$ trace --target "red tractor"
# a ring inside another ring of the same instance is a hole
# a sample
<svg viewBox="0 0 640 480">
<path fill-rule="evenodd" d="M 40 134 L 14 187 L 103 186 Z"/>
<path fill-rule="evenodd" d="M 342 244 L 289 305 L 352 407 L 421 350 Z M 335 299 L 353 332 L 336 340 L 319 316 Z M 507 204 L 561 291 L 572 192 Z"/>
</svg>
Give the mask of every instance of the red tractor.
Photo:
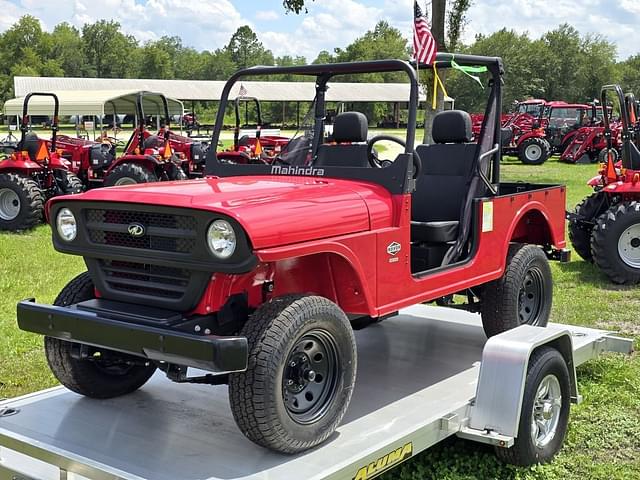
<svg viewBox="0 0 640 480">
<path fill-rule="evenodd" d="M 51 93 L 41 93 L 33 92 L 24 97 L 20 140 L 12 153 L 6 158 L 0 160 L 0 229 L 13 231 L 30 229 L 43 219 L 44 204 L 47 199 L 60 195 L 81 193 L 83 189 L 82 181 L 72 172 L 71 163 L 62 156 L 57 148 L 57 139 L 59 103 L 57 96 Z M 51 123 L 52 136 L 50 142 L 40 139 L 29 127 L 28 105 L 31 98 L 37 96 L 52 97 L 54 104 L 54 113 Z"/>
<path fill-rule="evenodd" d="M 563 152 L 576 134 L 578 129 L 586 123 L 589 119 L 590 106 L 586 104 L 570 104 L 560 101 L 553 101 L 545 104 L 536 120 L 531 126 L 531 131 L 524 131 L 511 127 L 511 136 L 504 139 L 504 149 L 506 154 L 516 154 L 522 163 L 533 165 L 543 164 L 552 154 L 559 154 Z"/>
<path fill-rule="evenodd" d="M 236 98 L 234 102 L 235 121 L 234 136 L 234 142 L 232 147 L 218 154 L 219 160 L 235 163 L 253 163 L 257 162 L 268 163 L 277 155 L 281 153 L 282 149 L 291 141 L 288 137 L 272 134 L 264 134 L 261 107 L 259 100 L 253 97 L 240 96 Z M 248 104 L 252 104 L 256 114 L 257 123 L 254 125 L 249 125 L 248 120 Z M 241 126 L 241 116 L 240 107 L 243 103 L 245 107 L 245 124 Z"/>
<path fill-rule="evenodd" d="M 568 214 L 569 224 L 569 235 L 575 251 L 585 260 L 595 263 L 614 283 L 625 284 L 636 284 L 640 282 L 640 154 L 638 133 L 633 121 L 635 116 L 636 101 L 629 102 L 618 85 L 608 85 L 601 88 L 602 105 L 606 104 L 608 92 L 613 92 L 620 107 L 621 115 L 621 128 L 620 135 L 622 155 L 621 162 L 616 163 L 612 126 L 607 115 L 603 118 L 607 157 L 598 174 L 588 184 L 594 188 L 594 192 L 577 205 L 573 213 Z"/>
<path fill-rule="evenodd" d="M 606 162 L 606 151 L 607 143 L 604 135 L 605 131 L 602 118 L 603 110 L 599 103 L 595 102 L 591 104 L 592 110 L 591 120 L 590 124 L 579 128 L 561 155 L 559 160 L 564 162 L 584 164 L 585 163 Z M 621 127 L 620 122 L 614 121 L 611 117 L 612 109 L 608 105 L 607 114 L 610 122 L 611 136 L 611 142 L 614 149 L 614 155 L 618 156 L 618 152 L 621 147 L 620 131 Z"/>
<path fill-rule="evenodd" d="M 531 130 L 531 126 L 539 116 L 542 108 L 547 102 L 542 99 L 530 99 L 519 102 L 515 102 L 515 107 L 513 112 L 501 114 L 501 123 L 503 127 L 514 126 L 524 133 Z M 472 128 L 475 138 L 479 135 L 483 120 L 485 114 L 471 114 L 472 124 Z"/>
<path fill-rule="evenodd" d="M 239 429 L 254 443 L 284 453 L 302 452 L 327 440 L 343 419 L 354 389 L 358 359 L 353 329 L 378 322 L 413 304 L 435 302 L 480 313 L 488 337 L 523 324 L 545 327 L 552 303 L 552 277 L 548 259 L 566 260 L 564 232 L 565 186 L 500 182 L 500 119 L 503 66 L 500 58 L 438 53 L 434 65 L 440 70 L 457 66 L 484 66 L 492 77 L 482 136 L 473 143 L 470 115 L 458 110 L 439 112 L 433 120 L 433 144 L 414 147 L 419 91 L 415 67 L 401 59 L 284 67 L 254 67 L 234 73 L 223 89 L 207 162 L 206 178 L 177 183 L 141 185 L 91 191 L 49 202 L 48 215 L 57 251 L 84 257 L 88 270 L 66 285 L 52 306 L 26 301 L 17 304 L 19 328 L 44 335 L 46 357 L 55 376 L 68 388 L 87 397 L 108 398 L 127 394 L 141 387 L 160 368 L 173 382 L 228 384 L 231 409 Z M 314 124 L 306 163 L 294 165 L 278 155 L 270 164 L 222 162 L 216 152 L 231 89 L 246 77 L 284 74 L 315 78 Z M 409 78 L 408 125 L 405 138 L 383 135 L 368 138 L 368 120 L 362 112 L 345 112 L 336 116 L 332 142 L 325 142 L 326 92 L 334 76 L 400 71 Z M 546 365 L 528 388 L 538 391 L 549 376 L 562 388 L 561 401 L 553 411 L 559 427 L 545 437 L 551 447 L 539 444 L 537 427 L 524 419 L 512 450 L 498 449 L 503 460 L 529 463 L 548 461 L 560 447 L 566 429 L 571 393 L 568 379 Z M 378 162 L 373 152 L 376 142 L 393 140 L 403 148 L 393 161 Z M 189 375 L 190 366 L 210 373 Z M 522 418 L 531 418 L 537 411 L 534 405 Z"/>
</svg>

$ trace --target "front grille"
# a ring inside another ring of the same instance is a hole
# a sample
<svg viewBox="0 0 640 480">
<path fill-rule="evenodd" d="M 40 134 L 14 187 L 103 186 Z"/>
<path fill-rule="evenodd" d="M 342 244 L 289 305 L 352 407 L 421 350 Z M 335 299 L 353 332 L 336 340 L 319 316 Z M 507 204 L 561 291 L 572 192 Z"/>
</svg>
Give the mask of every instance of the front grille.
<svg viewBox="0 0 640 480">
<path fill-rule="evenodd" d="M 101 271 L 102 277 L 111 290 L 121 293 L 137 294 L 145 296 L 158 297 L 166 299 L 179 300 L 183 298 L 188 288 L 191 277 L 190 270 L 133 262 L 109 260 L 99 260 L 98 264 Z"/>
<path fill-rule="evenodd" d="M 89 241 L 95 244 L 168 252 L 192 253 L 196 246 L 196 239 L 197 223 L 195 218 L 189 216 L 160 213 L 104 209 L 89 209 L 85 211 Z M 140 224 L 145 228 L 146 234 L 140 237 L 134 237 L 128 233 L 128 227 L 133 223 Z"/>
</svg>

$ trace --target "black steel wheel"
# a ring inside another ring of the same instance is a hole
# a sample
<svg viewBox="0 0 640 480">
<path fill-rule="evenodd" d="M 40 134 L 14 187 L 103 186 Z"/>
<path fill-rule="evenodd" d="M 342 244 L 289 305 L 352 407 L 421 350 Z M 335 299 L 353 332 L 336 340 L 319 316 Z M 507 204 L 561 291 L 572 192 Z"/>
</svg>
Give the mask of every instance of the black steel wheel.
<svg viewBox="0 0 640 480">
<path fill-rule="evenodd" d="M 591 252 L 591 235 L 597 218 L 609 207 L 608 196 L 602 192 L 595 192 L 583 199 L 574 209 L 574 213 L 577 218 L 572 218 L 569 222 L 568 228 L 569 234 L 569 238 L 575 251 L 586 261 L 592 262 L 593 258 Z"/>
<path fill-rule="evenodd" d="M 502 277 L 485 285 L 483 289 L 481 308 L 482 322 L 485 333 L 489 337 L 524 324 L 536 326 L 547 326 L 552 303 L 552 277 L 547 258 L 542 249 L 534 245 L 513 244 L 509 250 L 505 271 Z"/>
<path fill-rule="evenodd" d="M 542 347 L 533 352 L 529 361 L 517 438 L 512 447 L 507 449 L 496 447 L 496 455 L 504 462 L 516 465 L 524 466 L 550 462 L 562 446 L 566 433 L 569 419 L 571 390 L 568 366 L 564 358 L 556 349 L 549 347 Z"/>
<path fill-rule="evenodd" d="M 635 284 L 640 283 L 640 201 L 624 202 L 612 206 L 598 218 L 591 237 L 591 249 L 594 262 L 615 284 Z"/>
<path fill-rule="evenodd" d="M 133 392 L 146 383 L 156 370 L 156 365 L 145 359 L 105 349 L 91 347 L 83 351 L 79 344 L 50 337 L 45 337 L 44 342 L 46 357 L 51 370 L 60 383 L 73 392 L 89 397 L 102 399 L 116 397 Z M 88 273 L 84 272 L 69 282 L 54 301 L 54 305 L 65 306 L 95 298 L 94 284 Z"/>
<path fill-rule="evenodd" d="M 229 379 L 230 406 L 237 424 L 246 437 L 261 446 L 284 453 L 294 453 L 309 449 L 325 441 L 336 429 L 343 417 L 350 402 L 356 376 L 356 351 L 354 335 L 346 315 L 337 305 L 325 298 L 317 296 L 285 296 L 273 300 L 261 306 L 246 323 L 241 333 L 247 337 L 249 345 L 249 357 L 247 371 L 230 374 Z"/>
<path fill-rule="evenodd" d="M 37 183 L 31 178 L 13 173 L 0 174 L 0 230 L 18 231 L 31 229 L 40 222 L 43 216 L 45 198 L 44 194 Z"/>
</svg>

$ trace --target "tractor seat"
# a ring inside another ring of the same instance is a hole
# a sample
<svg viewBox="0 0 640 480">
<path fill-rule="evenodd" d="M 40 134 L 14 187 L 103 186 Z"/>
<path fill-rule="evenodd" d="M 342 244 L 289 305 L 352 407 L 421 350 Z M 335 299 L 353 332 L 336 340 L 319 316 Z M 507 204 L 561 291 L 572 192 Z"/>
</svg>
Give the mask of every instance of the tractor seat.
<svg viewBox="0 0 640 480">
<path fill-rule="evenodd" d="M 145 139 L 143 145 L 143 150 L 152 149 L 157 149 L 161 147 L 164 143 L 164 141 L 157 135 L 151 135 Z"/>
<path fill-rule="evenodd" d="M 27 151 L 30 159 L 33 161 L 36 161 L 40 145 L 40 141 L 37 135 L 34 132 L 30 131 L 25 133 L 23 140 L 18 144 L 17 149 L 19 151 Z"/>
<path fill-rule="evenodd" d="M 457 238 L 462 206 L 467 196 L 477 147 L 476 143 L 470 143 L 472 137 L 471 118 L 467 112 L 456 110 L 439 112 L 434 118 L 432 134 L 435 143 L 431 145 L 419 145 L 416 150 L 421 159 L 423 167 L 422 173 L 416 181 L 416 188 L 412 195 L 412 207 L 411 238 L 413 242 L 441 243 L 454 242 Z"/>
<path fill-rule="evenodd" d="M 370 167 L 367 144 L 368 128 L 368 121 L 366 116 L 360 112 L 344 112 L 336 116 L 334 122 L 333 137 L 336 144 L 324 144 L 319 146 L 316 159 L 313 165 L 318 166 Z"/>
</svg>

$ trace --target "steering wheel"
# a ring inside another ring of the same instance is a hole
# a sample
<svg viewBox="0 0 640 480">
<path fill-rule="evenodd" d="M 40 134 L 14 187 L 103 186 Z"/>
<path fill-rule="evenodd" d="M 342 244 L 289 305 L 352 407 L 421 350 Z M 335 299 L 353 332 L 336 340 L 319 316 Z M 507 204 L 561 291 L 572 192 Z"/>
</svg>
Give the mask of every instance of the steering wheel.
<svg viewBox="0 0 640 480">
<path fill-rule="evenodd" d="M 379 161 L 373 150 L 374 144 L 380 141 L 390 141 L 398 144 L 405 148 L 406 148 L 406 142 L 400 138 L 389 135 L 377 135 L 368 140 L 367 145 L 367 153 L 371 166 L 375 168 L 384 168 L 388 166 L 390 162 L 386 161 Z M 422 163 L 420 157 L 414 149 L 413 151 L 413 161 L 414 171 L 413 178 L 417 178 L 420 174 L 422 170 Z"/>
</svg>

